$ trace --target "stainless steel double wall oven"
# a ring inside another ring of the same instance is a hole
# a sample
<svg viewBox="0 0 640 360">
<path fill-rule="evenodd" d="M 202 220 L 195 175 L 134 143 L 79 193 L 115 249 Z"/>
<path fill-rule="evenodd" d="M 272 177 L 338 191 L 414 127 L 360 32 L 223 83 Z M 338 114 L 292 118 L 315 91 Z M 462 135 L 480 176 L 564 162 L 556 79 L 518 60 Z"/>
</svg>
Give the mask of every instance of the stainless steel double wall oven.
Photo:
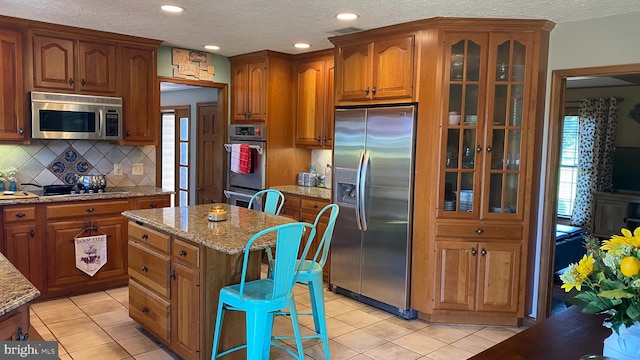
<svg viewBox="0 0 640 360">
<path fill-rule="evenodd" d="M 246 207 L 248 207 L 249 199 L 257 192 L 264 189 L 266 185 L 265 180 L 266 170 L 265 166 L 267 149 L 265 127 L 262 125 L 250 125 L 229 125 L 228 138 L 228 142 L 225 146 L 227 153 L 227 162 L 228 176 L 227 181 L 228 187 L 224 192 L 229 204 Z M 231 171 L 231 159 L 232 149 L 234 144 L 246 144 L 249 146 L 251 163 L 249 172 L 245 173 L 235 172 Z M 257 207 L 261 208 L 261 204 L 258 202 Z"/>
</svg>

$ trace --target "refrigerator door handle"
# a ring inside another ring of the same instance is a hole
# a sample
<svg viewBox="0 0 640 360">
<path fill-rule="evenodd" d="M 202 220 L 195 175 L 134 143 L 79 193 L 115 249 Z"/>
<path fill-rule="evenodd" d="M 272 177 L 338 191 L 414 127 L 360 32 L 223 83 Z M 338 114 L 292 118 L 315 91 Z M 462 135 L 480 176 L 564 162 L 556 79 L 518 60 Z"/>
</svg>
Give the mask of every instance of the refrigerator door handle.
<svg viewBox="0 0 640 360">
<path fill-rule="evenodd" d="M 362 230 L 361 218 L 360 214 L 361 210 L 361 206 L 360 204 L 361 200 L 360 187 L 360 183 L 363 161 L 365 152 L 361 149 L 359 158 L 358 165 L 356 172 L 355 192 L 356 196 L 355 203 L 355 210 L 356 222 L 358 230 Z"/>
<path fill-rule="evenodd" d="M 365 210 L 365 187 L 366 183 L 367 171 L 369 166 L 370 158 L 370 152 L 371 151 L 367 150 L 364 156 L 362 163 L 361 169 L 361 173 L 359 185 L 360 197 L 360 220 L 363 232 L 367 230 L 367 224 Z"/>
</svg>

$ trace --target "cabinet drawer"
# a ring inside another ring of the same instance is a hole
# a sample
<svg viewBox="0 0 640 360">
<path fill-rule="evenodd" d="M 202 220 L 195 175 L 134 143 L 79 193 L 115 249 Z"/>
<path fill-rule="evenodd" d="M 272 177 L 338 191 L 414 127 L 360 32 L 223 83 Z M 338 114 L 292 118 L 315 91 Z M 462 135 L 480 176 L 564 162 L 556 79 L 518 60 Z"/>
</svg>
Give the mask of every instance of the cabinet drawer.
<svg viewBox="0 0 640 360">
<path fill-rule="evenodd" d="M 173 244 L 172 251 L 173 258 L 178 260 L 190 266 L 195 267 L 199 267 L 199 247 L 176 239 Z"/>
<path fill-rule="evenodd" d="M 128 229 L 128 234 L 130 239 L 149 245 L 158 249 L 168 254 L 170 245 L 170 236 L 137 224 L 133 222 L 129 222 Z"/>
<path fill-rule="evenodd" d="M 157 208 L 168 207 L 172 204 L 169 196 L 163 196 L 161 197 L 157 197 L 141 198 L 137 200 L 137 209 L 152 209 Z"/>
<path fill-rule="evenodd" d="M 4 215 L 4 219 L 5 223 L 22 221 L 35 220 L 36 216 L 36 207 L 8 207 L 3 210 Z"/>
<path fill-rule="evenodd" d="M 450 223 L 444 224 L 436 224 L 436 237 L 450 237 L 480 239 L 503 239 L 520 241 L 523 236 L 523 226 L 520 224 L 491 224 L 463 225 Z"/>
<path fill-rule="evenodd" d="M 285 194 L 285 199 L 284 203 L 283 208 L 287 207 L 288 208 L 299 208 L 301 199 L 300 196 L 290 194 L 286 193 L 288 194 Z"/>
<path fill-rule="evenodd" d="M 159 296 L 141 286 L 134 280 L 130 280 L 129 285 L 129 315 L 147 330 L 152 332 L 166 342 L 170 341 L 169 337 L 170 325 L 170 304 Z"/>
<path fill-rule="evenodd" d="M 291 218 L 297 221 L 299 221 L 300 215 L 298 208 L 283 207 L 280 213 L 281 216 L 283 216 Z"/>
<path fill-rule="evenodd" d="M 131 277 L 141 283 L 163 296 L 169 297 L 169 291 L 170 285 L 169 281 L 170 263 L 170 259 L 168 255 L 162 254 L 149 249 L 134 241 L 129 241 L 128 248 L 128 272 Z"/>
<path fill-rule="evenodd" d="M 110 214 L 119 213 L 128 210 L 129 206 L 128 200 L 121 200 L 117 201 L 109 201 L 83 202 L 72 204 L 48 205 L 46 208 L 46 219 L 72 218 L 77 218 L 81 216 Z"/>
<path fill-rule="evenodd" d="M 315 198 L 302 198 L 301 200 L 301 204 L 300 208 L 304 210 L 312 210 L 317 213 L 319 211 L 324 207 L 330 203 L 328 200 L 324 200 Z"/>
</svg>

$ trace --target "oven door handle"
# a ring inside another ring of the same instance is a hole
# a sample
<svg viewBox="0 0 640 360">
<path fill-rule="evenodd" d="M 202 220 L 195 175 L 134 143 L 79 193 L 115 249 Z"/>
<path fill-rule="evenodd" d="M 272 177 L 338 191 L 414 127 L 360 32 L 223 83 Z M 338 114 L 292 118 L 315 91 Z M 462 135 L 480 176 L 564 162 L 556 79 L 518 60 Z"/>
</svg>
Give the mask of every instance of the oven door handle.
<svg viewBox="0 0 640 360">
<path fill-rule="evenodd" d="M 223 190 L 224 194 L 227 198 L 231 198 L 232 196 L 236 196 L 243 197 L 249 199 L 250 199 L 254 196 L 248 194 L 237 192 L 227 190 Z"/>
</svg>

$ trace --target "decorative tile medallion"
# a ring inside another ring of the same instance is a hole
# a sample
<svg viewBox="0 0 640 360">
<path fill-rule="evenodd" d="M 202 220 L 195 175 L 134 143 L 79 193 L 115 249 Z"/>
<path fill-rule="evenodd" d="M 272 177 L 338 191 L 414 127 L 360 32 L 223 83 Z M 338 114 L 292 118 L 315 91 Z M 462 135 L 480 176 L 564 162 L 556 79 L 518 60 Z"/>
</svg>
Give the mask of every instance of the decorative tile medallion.
<svg viewBox="0 0 640 360">
<path fill-rule="evenodd" d="M 76 185 L 79 176 L 88 173 L 91 168 L 94 166 L 90 163 L 71 146 L 69 146 L 63 151 L 61 155 L 57 156 L 48 167 L 51 172 L 60 180 L 64 183 L 70 185 Z"/>
</svg>

